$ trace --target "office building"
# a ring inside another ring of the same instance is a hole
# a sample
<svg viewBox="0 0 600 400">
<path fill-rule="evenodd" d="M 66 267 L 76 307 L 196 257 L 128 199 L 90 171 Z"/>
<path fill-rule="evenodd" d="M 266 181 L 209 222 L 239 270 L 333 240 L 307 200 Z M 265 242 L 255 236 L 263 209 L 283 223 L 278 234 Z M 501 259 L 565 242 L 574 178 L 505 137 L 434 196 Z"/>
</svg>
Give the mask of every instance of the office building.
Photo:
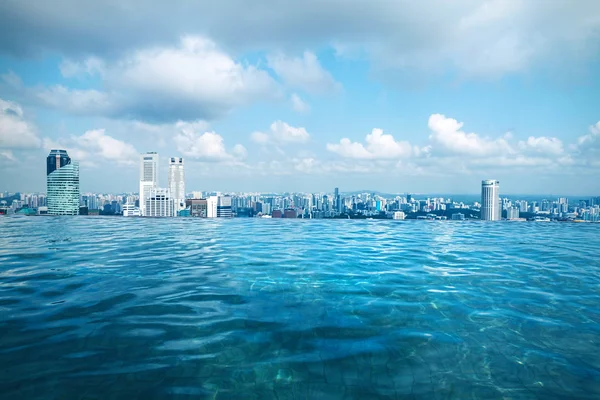
<svg viewBox="0 0 600 400">
<path fill-rule="evenodd" d="M 296 209 L 290 208 L 289 209 L 285 209 L 283 214 L 283 218 L 298 218 L 298 215 Z"/>
<path fill-rule="evenodd" d="M 451 216 L 451 220 L 465 220 L 465 214 L 461 213 L 453 213 Z"/>
<path fill-rule="evenodd" d="M 47 198 L 48 214 L 53 215 L 78 215 L 80 203 L 79 170 L 79 164 L 76 162 L 72 162 L 66 150 L 52 150 L 47 158 Z"/>
<path fill-rule="evenodd" d="M 149 195 L 145 199 L 145 210 L 143 215 L 149 217 L 176 217 L 175 203 L 173 198 L 172 198 L 168 189 L 157 189 L 151 191 Z"/>
<path fill-rule="evenodd" d="M 508 220 L 512 220 L 519 219 L 520 215 L 520 211 L 518 207 L 512 207 L 507 209 L 507 218 Z"/>
<path fill-rule="evenodd" d="M 179 157 L 171 157 L 169 160 L 169 189 L 172 196 L 176 204 L 176 208 L 179 210 L 185 208 L 185 192 L 184 169 L 184 162 L 183 158 Z"/>
<path fill-rule="evenodd" d="M 230 218 L 233 216 L 232 211 L 232 200 L 231 196 L 219 196 L 218 198 L 217 209 L 217 217 L 222 218 Z"/>
<path fill-rule="evenodd" d="M 195 199 L 186 199 L 186 207 L 190 209 L 190 216 L 193 217 L 207 218 L 207 199 L 193 198 Z"/>
<path fill-rule="evenodd" d="M 141 213 L 144 217 L 146 214 L 146 201 L 152 192 L 158 190 L 158 154 L 155 152 L 148 152 L 141 155 L 140 162 L 140 179 L 139 198 L 139 202 Z"/>
<path fill-rule="evenodd" d="M 207 218 L 229 218 L 233 217 L 232 206 L 232 200 L 231 196 L 223 196 L 218 195 L 214 196 L 211 196 L 206 199 L 207 203 L 206 210 L 207 208 Z"/>
<path fill-rule="evenodd" d="M 123 205 L 123 217 L 141 216 L 141 213 L 139 208 L 135 206 L 136 205 L 132 203 L 128 203 Z"/>
<path fill-rule="evenodd" d="M 500 206 L 499 189 L 499 181 L 495 180 L 482 180 L 481 209 L 481 220 L 488 220 L 493 221 L 501 219 L 502 211 Z"/>
</svg>

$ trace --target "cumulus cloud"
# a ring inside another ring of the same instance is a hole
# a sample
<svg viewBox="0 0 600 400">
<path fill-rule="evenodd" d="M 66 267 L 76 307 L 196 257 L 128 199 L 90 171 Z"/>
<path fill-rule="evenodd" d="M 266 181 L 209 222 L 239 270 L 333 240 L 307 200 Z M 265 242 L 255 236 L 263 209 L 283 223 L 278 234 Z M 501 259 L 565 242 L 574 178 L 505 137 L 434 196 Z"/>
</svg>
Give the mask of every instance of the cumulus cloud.
<svg viewBox="0 0 600 400">
<path fill-rule="evenodd" d="M 390 159 L 410 157 L 414 150 L 410 143 L 405 141 L 396 141 L 392 135 L 386 134 L 380 129 L 373 129 L 371 133 L 366 136 L 365 141 L 366 145 L 358 142 L 353 142 L 347 138 L 342 138 L 338 144 L 326 144 L 326 149 L 345 158 L 364 159 Z"/>
<path fill-rule="evenodd" d="M 277 75 L 281 77 L 286 84 L 291 87 L 300 89 L 312 93 L 329 93 L 337 91 L 341 89 L 341 84 L 335 81 L 331 74 L 321 66 L 316 55 L 311 52 L 305 51 L 302 57 L 291 58 L 280 54 L 272 55 L 267 58 L 269 67 L 273 69 Z"/>
<path fill-rule="evenodd" d="M 554 155 L 558 155 L 562 154 L 564 150 L 562 141 L 560 139 L 552 137 L 535 137 L 531 136 L 525 141 L 519 142 L 519 147 L 524 150 L 531 150 L 540 153 L 550 154 Z"/>
<path fill-rule="evenodd" d="M 87 130 L 83 135 L 79 136 L 73 135 L 67 138 L 62 138 L 55 140 L 48 138 L 44 138 L 43 145 L 46 150 L 61 148 L 67 150 L 72 159 L 78 161 L 85 166 L 100 166 L 98 163 L 99 160 L 109 161 L 118 165 L 134 165 L 138 162 L 139 152 L 130 144 L 106 134 L 104 129 Z"/>
<path fill-rule="evenodd" d="M 503 169 L 518 169 L 522 168 L 535 169 L 541 172 L 564 171 L 566 167 L 576 168 L 580 166 L 591 165 L 596 154 L 593 146 L 588 145 L 585 151 L 577 144 L 567 148 L 573 150 L 569 153 L 559 138 L 543 136 L 538 137 L 530 136 L 526 140 L 516 141 L 510 132 L 494 139 L 473 133 L 468 133 L 463 130 L 463 123 L 440 114 L 432 114 L 428 120 L 428 126 L 432 132 L 427 143 L 418 145 L 403 141 L 396 141 L 392 135 L 384 134 L 382 130 L 376 128 L 366 138 L 364 143 L 352 141 L 348 138 L 341 139 L 339 143 L 326 145 L 327 150 L 338 155 L 347 160 L 352 160 L 357 163 L 368 160 L 370 164 L 362 168 L 373 172 L 375 167 L 385 170 L 400 168 L 404 171 L 410 170 L 415 175 L 441 176 L 449 172 L 467 174 L 484 171 L 499 171 Z M 580 138 L 579 143 L 592 144 L 596 138 L 600 139 L 600 124 L 590 127 L 590 133 Z M 326 163 L 312 164 L 325 168 Z"/>
<path fill-rule="evenodd" d="M 309 111 L 310 111 L 310 106 L 305 102 L 295 93 L 293 93 L 290 99 L 291 101 L 293 110 L 300 113 L 305 113 Z"/>
<path fill-rule="evenodd" d="M 231 153 L 227 152 L 223 137 L 215 132 L 211 131 L 201 133 L 202 124 L 180 122 L 176 124 L 179 132 L 174 138 L 177 150 L 183 155 L 191 158 L 215 161 L 228 161 L 246 157 L 246 149 L 240 144 L 235 145 Z"/>
<path fill-rule="evenodd" d="M 10 148 L 17 149 L 36 148 L 40 147 L 41 141 L 37 135 L 35 126 L 25 119 L 23 110 L 19 104 L 1 99 L 0 100 L 0 148 Z"/>
<path fill-rule="evenodd" d="M 514 152 L 506 138 L 499 138 L 493 139 L 482 137 L 475 133 L 467 133 L 462 130 L 463 124 L 452 118 L 448 118 L 441 114 L 433 114 L 429 117 L 428 126 L 432 133 L 429 138 L 437 146 L 433 149 L 438 149 L 444 152 L 458 154 L 464 154 L 479 157 L 484 157 L 490 155 L 509 154 Z"/>
<path fill-rule="evenodd" d="M 259 144 L 267 144 L 271 143 L 276 144 L 305 143 L 310 140 L 310 135 L 304 127 L 294 127 L 282 121 L 279 120 L 274 122 L 270 125 L 270 129 L 268 133 L 258 132 L 253 132 L 251 135 L 251 140 Z"/>
<path fill-rule="evenodd" d="M 259 100 L 269 100 L 280 96 L 280 88 L 267 72 L 253 66 L 240 63 L 217 47 L 213 41 L 201 36 L 185 36 L 174 46 L 153 46 L 133 51 L 117 59 L 101 60 L 95 57 L 86 59 L 81 62 L 68 61 L 61 65 L 62 75 L 97 74 L 102 83 L 103 90 L 89 89 L 71 89 L 63 85 L 47 87 L 25 87 L 13 78 L 11 83 L 14 89 L 25 94 L 27 98 L 39 104 L 77 114 L 136 119 L 155 122 L 159 121 L 170 122 L 181 120 L 211 119 L 222 116 L 235 107 Z"/>
</svg>

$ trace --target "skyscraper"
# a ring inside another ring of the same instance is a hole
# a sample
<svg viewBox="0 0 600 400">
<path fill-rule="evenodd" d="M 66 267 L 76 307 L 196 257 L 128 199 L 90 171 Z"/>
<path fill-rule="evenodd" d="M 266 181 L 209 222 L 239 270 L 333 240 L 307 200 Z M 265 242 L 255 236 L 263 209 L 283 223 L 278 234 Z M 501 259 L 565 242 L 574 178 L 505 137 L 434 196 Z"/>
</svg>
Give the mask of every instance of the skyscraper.
<svg viewBox="0 0 600 400">
<path fill-rule="evenodd" d="M 47 196 L 48 214 L 53 215 L 78 215 L 80 202 L 79 171 L 79 164 L 71 161 L 66 150 L 52 150 L 47 158 Z"/>
<path fill-rule="evenodd" d="M 482 183 L 481 206 L 481 220 L 500 220 L 502 211 L 500 206 L 499 189 L 499 181 L 495 180 L 483 180 Z"/>
<path fill-rule="evenodd" d="M 334 188 L 334 203 L 333 207 L 335 211 L 340 212 L 342 212 L 342 204 L 341 197 L 339 193 L 339 188 L 335 187 L 337 188 Z"/>
<path fill-rule="evenodd" d="M 146 202 L 152 191 L 158 190 L 158 154 L 155 152 L 148 152 L 142 155 L 141 154 L 140 167 L 140 178 L 139 201 L 140 209 L 142 216 L 145 216 Z"/>
<path fill-rule="evenodd" d="M 175 202 L 175 206 L 177 210 L 185 208 L 185 191 L 184 168 L 184 162 L 183 158 L 179 157 L 171 157 L 169 161 L 169 188 L 171 195 Z"/>
</svg>

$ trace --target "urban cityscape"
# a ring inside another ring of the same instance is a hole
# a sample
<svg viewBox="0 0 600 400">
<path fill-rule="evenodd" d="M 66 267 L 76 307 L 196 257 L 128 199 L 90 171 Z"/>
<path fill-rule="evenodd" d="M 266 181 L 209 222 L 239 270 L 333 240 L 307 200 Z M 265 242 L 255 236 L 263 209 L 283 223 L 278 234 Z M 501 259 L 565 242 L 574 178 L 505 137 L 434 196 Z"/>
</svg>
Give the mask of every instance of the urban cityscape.
<svg viewBox="0 0 600 400">
<path fill-rule="evenodd" d="M 490 220 L 529 221 L 600 222 L 600 196 L 571 199 L 564 197 L 538 199 L 534 200 L 503 197 L 500 190 L 500 182 L 496 180 L 483 180 L 481 186 L 481 197 L 476 201 L 454 201 L 451 197 L 418 196 L 408 193 L 394 195 L 374 192 L 342 192 L 337 187 L 330 193 L 233 193 L 186 191 L 184 158 L 178 157 L 169 158 L 167 188 L 159 187 L 159 157 L 157 152 L 148 152 L 140 156 L 140 172 L 139 191 L 119 194 L 95 193 L 81 193 L 79 163 L 69 157 L 67 150 L 54 148 L 47 157 L 47 193 L 22 193 L 0 192 L 0 215 L 93 215 L 135 217 L 176 217 L 221 218 L 244 217 L 321 219 L 327 218 L 346 219 Z"/>
</svg>

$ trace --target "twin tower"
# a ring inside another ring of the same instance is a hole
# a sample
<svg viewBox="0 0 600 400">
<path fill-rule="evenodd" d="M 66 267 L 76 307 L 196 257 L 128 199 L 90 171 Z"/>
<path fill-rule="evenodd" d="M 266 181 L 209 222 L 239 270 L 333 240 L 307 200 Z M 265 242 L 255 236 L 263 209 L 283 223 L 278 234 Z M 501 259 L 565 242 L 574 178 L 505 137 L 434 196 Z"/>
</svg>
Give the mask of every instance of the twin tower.
<svg viewBox="0 0 600 400">
<path fill-rule="evenodd" d="M 142 216 L 160 217 L 165 216 L 175 216 L 179 210 L 185 208 L 185 187 L 184 160 L 180 157 L 173 157 L 169 158 L 169 162 L 168 189 L 160 189 L 158 186 L 158 171 L 159 157 L 157 152 L 148 152 L 141 155 L 140 164 L 140 181 L 139 198 L 140 212 Z"/>
</svg>

